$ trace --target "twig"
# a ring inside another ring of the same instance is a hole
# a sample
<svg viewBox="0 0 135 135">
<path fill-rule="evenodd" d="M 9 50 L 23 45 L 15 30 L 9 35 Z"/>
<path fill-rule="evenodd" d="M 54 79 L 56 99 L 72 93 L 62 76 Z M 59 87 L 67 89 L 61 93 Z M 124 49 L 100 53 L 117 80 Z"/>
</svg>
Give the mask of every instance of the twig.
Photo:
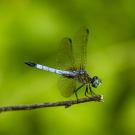
<svg viewBox="0 0 135 135">
<path fill-rule="evenodd" d="M 64 108 L 70 107 L 71 105 L 87 102 L 94 101 L 103 102 L 103 95 L 97 95 L 89 97 L 79 99 L 77 103 L 77 100 L 62 101 L 54 102 L 48 102 L 42 103 L 32 104 L 20 105 L 10 106 L 6 106 L 0 107 L 0 112 L 13 111 L 27 110 L 31 110 L 40 108 L 49 107 L 64 106 L 66 107 Z"/>
</svg>

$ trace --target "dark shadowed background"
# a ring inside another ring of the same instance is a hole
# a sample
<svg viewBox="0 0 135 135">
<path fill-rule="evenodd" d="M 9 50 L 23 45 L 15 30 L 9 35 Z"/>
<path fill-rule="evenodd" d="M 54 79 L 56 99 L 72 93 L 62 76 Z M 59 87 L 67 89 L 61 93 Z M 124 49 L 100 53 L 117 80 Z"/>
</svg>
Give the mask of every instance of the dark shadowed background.
<svg viewBox="0 0 135 135">
<path fill-rule="evenodd" d="M 102 80 L 102 86 L 94 90 L 95 93 L 104 95 L 104 103 L 92 102 L 78 105 L 65 109 L 64 107 L 48 108 L 31 111 L 25 111 L 4 113 L 0 114 L 0 135 L 65 135 L 100 135 L 135 135 L 135 5 L 134 0 L 96 0 L 92 1 L 88 0 L 70 0 L 66 1 L 58 0 L 53 1 L 51 0 L 1 0 L 0 3 L 0 106 L 42 102 L 51 101 L 68 100 L 60 95 L 57 85 L 58 76 L 50 73 L 34 69 L 29 67 L 24 64 L 24 61 L 32 61 L 53 67 L 55 67 L 57 49 L 62 38 L 65 37 L 73 37 L 76 32 L 84 25 L 90 29 L 90 33 L 87 51 L 88 56 L 87 65 L 87 71 L 92 75 L 98 75 Z M 83 96 L 84 89 L 81 89 L 79 97 Z M 74 96 L 68 99 L 73 99 L 76 97 Z"/>
</svg>

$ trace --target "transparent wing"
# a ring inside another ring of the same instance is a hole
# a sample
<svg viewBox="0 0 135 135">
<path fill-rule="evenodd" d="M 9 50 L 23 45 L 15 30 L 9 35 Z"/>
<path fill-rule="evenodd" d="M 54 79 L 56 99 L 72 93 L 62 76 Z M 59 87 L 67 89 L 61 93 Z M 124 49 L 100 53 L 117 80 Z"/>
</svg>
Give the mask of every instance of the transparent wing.
<svg viewBox="0 0 135 135">
<path fill-rule="evenodd" d="M 72 50 L 72 42 L 70 38 L 63 38 L 59 47 L 57 57 L 57 67 L 62 70 L 67 70 L 65 69 L 69 70 L 73 68 L 72 67 L 74 66 L 74 60 Z M 76 82 L 74 80 L 66 78 L 67 77 L 60 77 L 58 81 L 58 85 L 60 92 L 62 96 L 67 97 L 71 96 L 73 94 L 76 87 Z"/>
<path fill-rule="evenodd" d="M 86 63 L 86 53 L 88 38 L 89 32 L 88 28 L 84 27 L 82 27 L 77 33 L 75 36 L 73 43 L 73 51 L 74 55 L 75 67 L 78 69 L 83 69 L 81 70 L 85 69 Z"/>
<path fill-rule="evenodd" d="M 57 57 L 57 67 L 62 70 L 70 69 L 70 68 L 74 66 L 74 60 L 72 50 L 72 42 L 70 38 L 63 38 L 59 47 Z"/>
<path fill-rule="evenodd" d="M 74 91 L 76 88 L 76 82 L 74 80 L 63 77 L 60 77 L 58 83 L 58 87 L 62 96 L 66 97 L 70 97 L 74 92 Z"/>
</svg>

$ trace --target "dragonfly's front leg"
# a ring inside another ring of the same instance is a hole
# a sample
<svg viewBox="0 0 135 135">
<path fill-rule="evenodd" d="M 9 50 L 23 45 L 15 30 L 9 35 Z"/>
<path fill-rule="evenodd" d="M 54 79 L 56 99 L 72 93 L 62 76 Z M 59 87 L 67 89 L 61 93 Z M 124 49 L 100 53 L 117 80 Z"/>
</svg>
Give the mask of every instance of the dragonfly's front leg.
<svg viewBox="0 0 135 135">
<path fill-rule="evenodd" d="M 91 85 L 90 87 L 90 83 L 89 86 L 90 94 L 93 95 L 91 96 L 96 95 L 92 90 Z"/>
<path fill-rule="evenodd" d="M 75 90 L 74 91 L 77 101 L 78 103 L 78 98 L 77 91 L 85 85 L 83 84 Z"/>
<path fill-rule="evenodd" d="M 85 96 L 88 97 L 90 97 L 86 94 L 88 94 L 88 85 L 86 85 Z"/>
</svg>

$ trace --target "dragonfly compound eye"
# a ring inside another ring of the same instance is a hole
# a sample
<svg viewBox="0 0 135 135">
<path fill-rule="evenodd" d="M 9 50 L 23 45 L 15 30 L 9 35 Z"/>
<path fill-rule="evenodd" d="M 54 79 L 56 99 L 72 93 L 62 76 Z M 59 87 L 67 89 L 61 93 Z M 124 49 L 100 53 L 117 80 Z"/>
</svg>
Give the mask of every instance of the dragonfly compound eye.
<svg viewBox="0 0 135 135">
<path fill-rule="evenodd" d="M 96 76 L 94 76 L 91 80 L 92 87 L 95 87 L 96 88 L 101 85 L 101 80 Z"/>
</svg>

